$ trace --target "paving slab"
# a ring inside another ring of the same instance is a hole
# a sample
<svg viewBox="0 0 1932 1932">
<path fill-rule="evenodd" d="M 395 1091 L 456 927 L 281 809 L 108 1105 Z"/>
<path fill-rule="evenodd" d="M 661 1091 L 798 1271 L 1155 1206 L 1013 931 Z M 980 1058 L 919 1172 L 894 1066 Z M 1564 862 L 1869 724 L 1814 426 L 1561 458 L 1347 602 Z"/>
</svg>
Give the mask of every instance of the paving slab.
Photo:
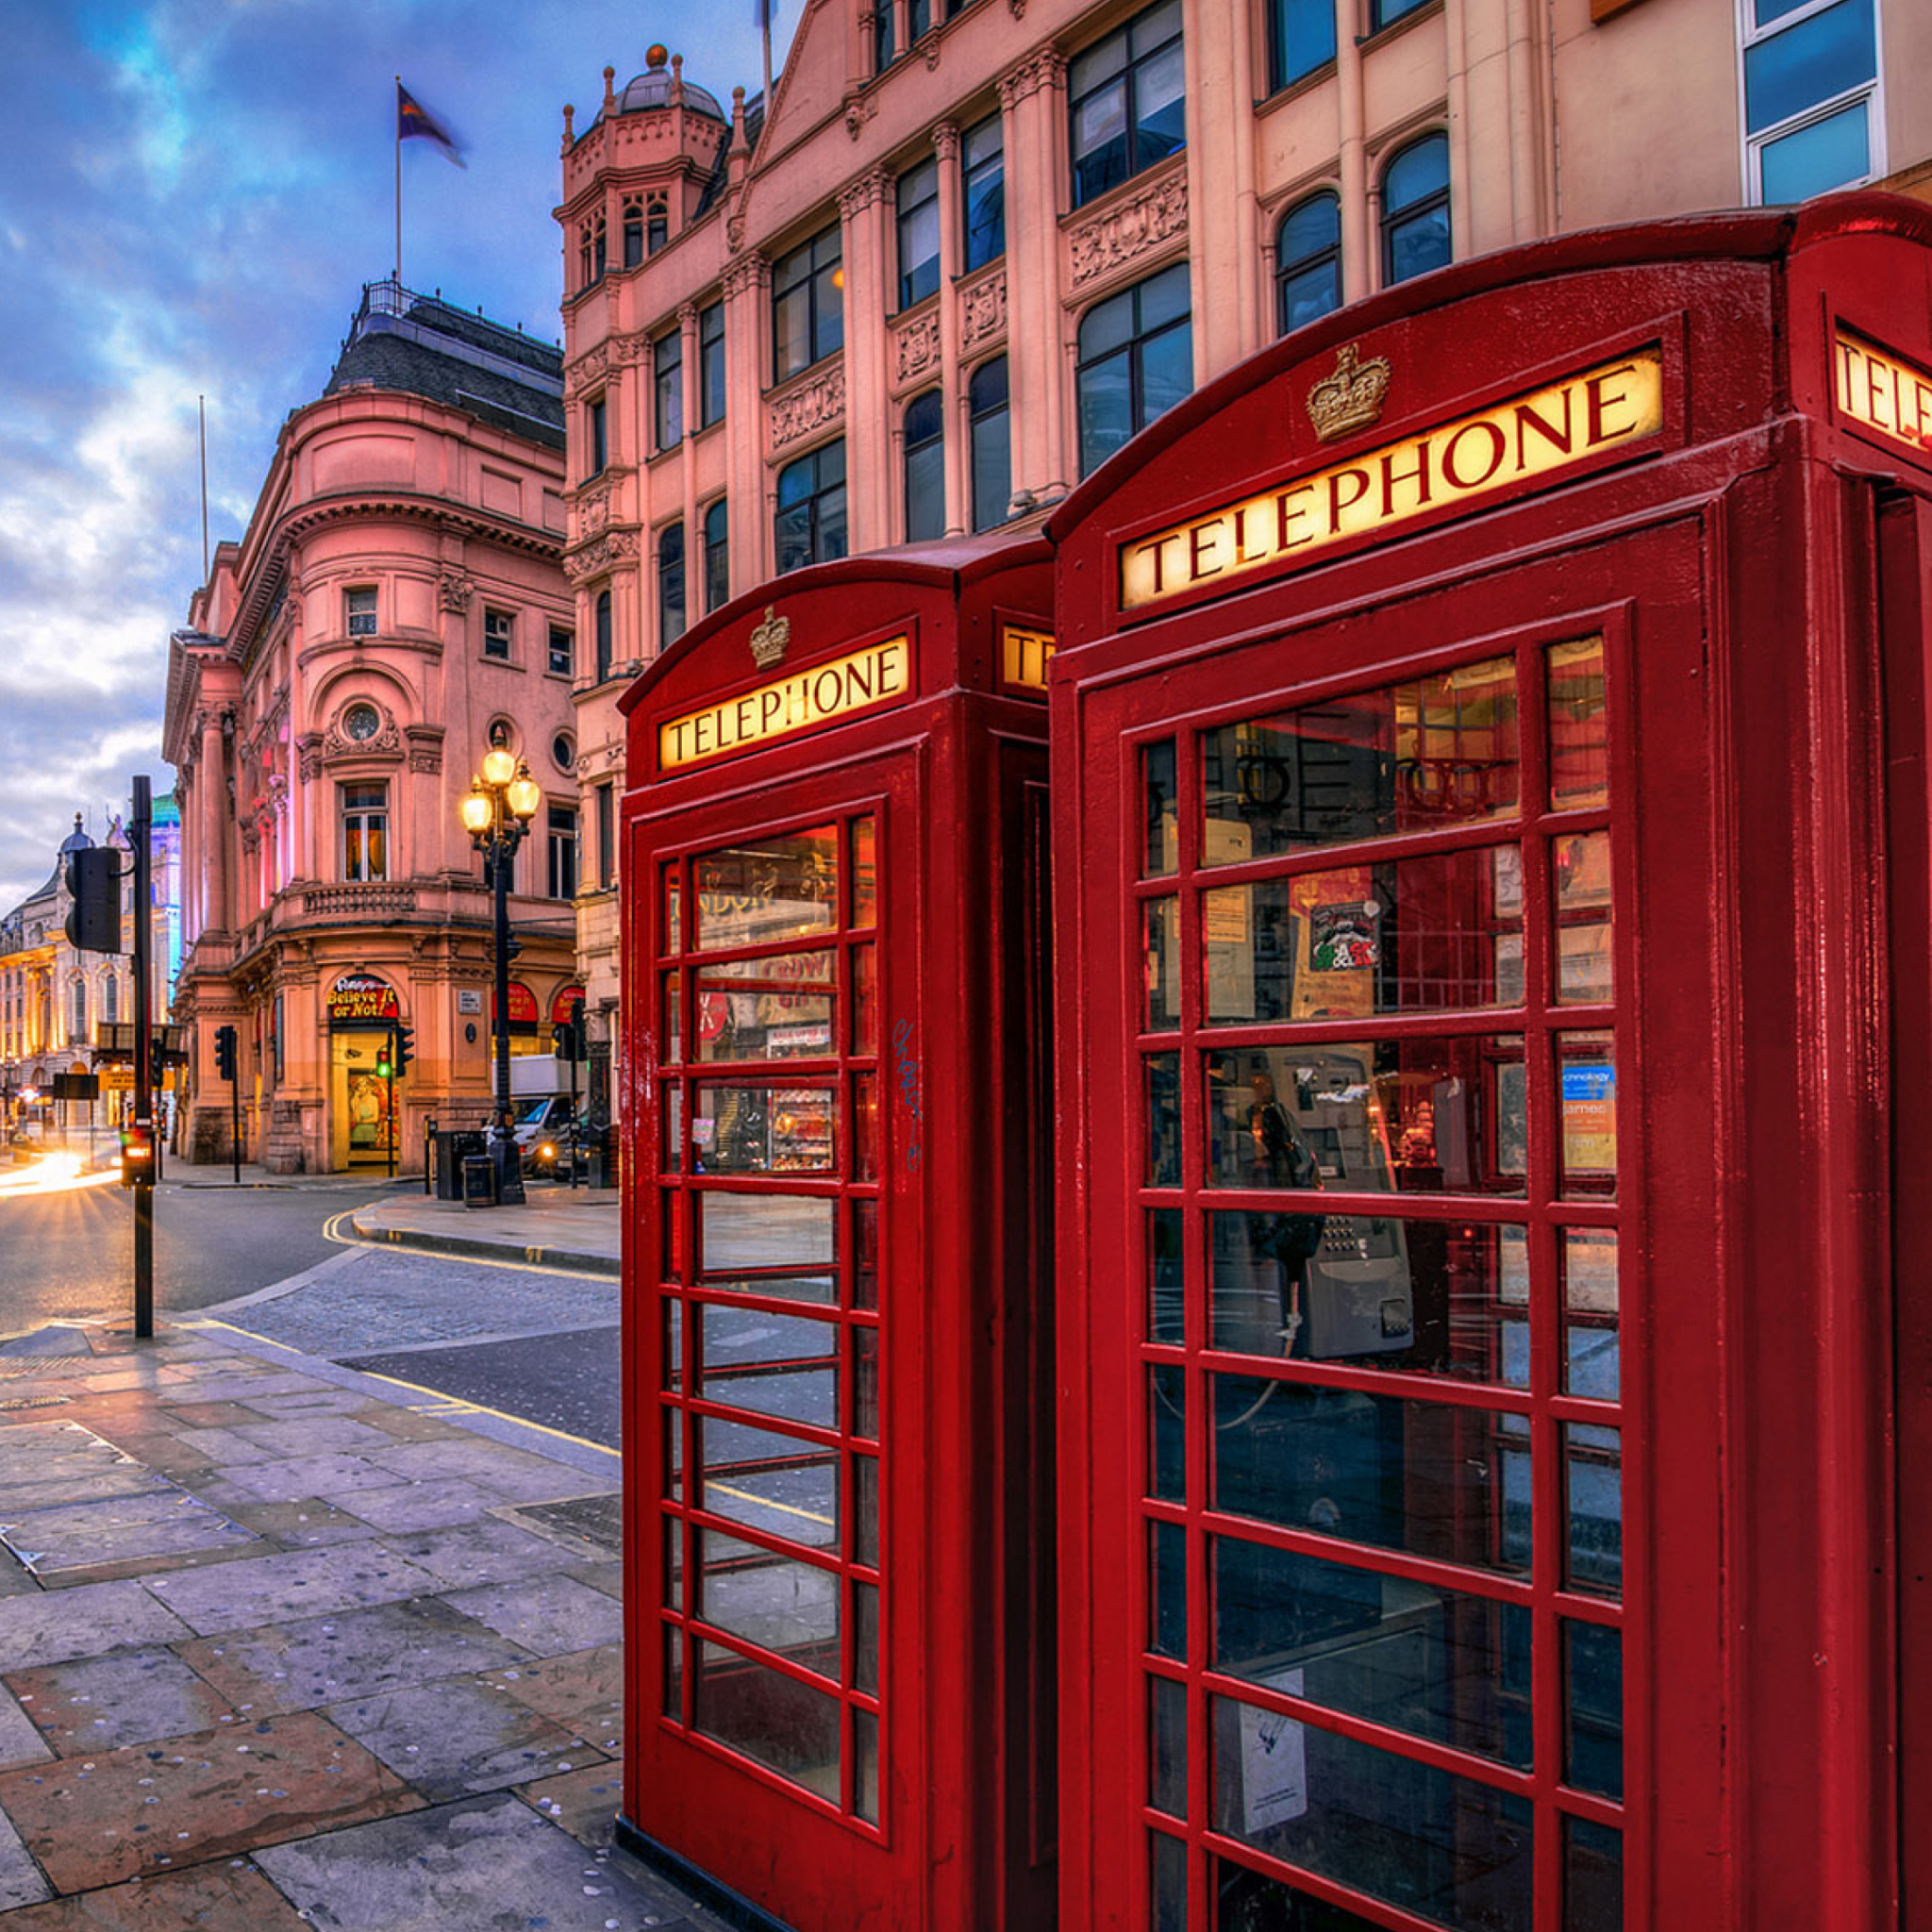
<svg viewBox="0 0 1932 1932">
<path fill-rule="evenodd" d="M 621 1645 L 614 1643 L 570 1655 L 508 1665 L 490 1674 L 490 1680 L 510 1697 L 569 1727 L 613 1757 L 621 1750 L 624 1708 L 624 1686 Z"/>
<path fill-rule="evenodd" d="M 502 1506 L 498 1494 L 459 1479 L 453 1478 L 372 1488 L 358 1491 L 354 1499 L 358 1512 L 368 1524 L 387 1532 L 420 1532 L 469 1523 Z"/>
<path fill-rule="evenodd" d="M 438 1577 L 402 1557 L 380 1540 L 343 1542 L 325 1549 L 293 1551 L 154 1579 L 148 1588 L 199 1635 L 255 1626 L 286 1617 L 300 1618 L 435 1593 L 442 1587 Z"/>
<path fill-rule="evenodd" d="M 153 1646 L 8 1674 L 5 1682 L 50 1755 L 73 1757 L 210 1730 L 236 1716 L 229 1702 L 168 1647 Z"/>
<path fill-rule="evenodd" d="M 0 1911 L 22 1906 L 32 1905 L 51 1898 L 53 1889 L 36 1864 L 25 1843 L 12 1823 L 4 1813 L 0 1813 Z"/>
<path fill-rule="evenodd" d="M 463 1524 L 390 1537 L 391 1545 L 407 1559 L 436 1575 L 445 1590 L 508 1583 L 556 1574 L 568 1556 L 554 1542 L 499 1518 L 487 1518 Z"/>
<path fill-rule="evenodd" d="M 257 1862 L 312 1922 L 344 1932 L 477 1932 L 477 1927 L 542 1925 L 550 1932 L 636 1932 L 634 1928 L 705 1924 L 676 1893 L 629 1861 L 590 1853 L 516 1797 L 505 1795 L 463 1802 L 262 1851 Z"/>
<path fill-rule="evenodd" d="M 24 1763 L 43 1761 L 56 1754 L 42 1736 L 33 1717 L 22 1705 L 10 1690 L 0 1690 L 0 1771 Z"/>
<path fill-rule="evenodd" d="M 203 1490 L 205 1500 L 293 1501 L 316 1494 L 338 1495 L 408 1480 L 408 1475 L 390 1469 L 367 1457 L 345 1456 L 320 1456 L 285 1458 L 254 1465 L 239 1465 L 223 1471 L 224 1488 Z"/>
<path fill-rule="evenodd" d="M 232 1553 L 260 1541 L 255 1534 L 171 1484 L 162 1489 L 123 1497 L 32 1510 L 0 1524 L 0 1534 L 25 1565 L 42 1576 L 168 1556 Z"/>
<path fill-rule="evenodd" d="M 302 1712 L 0 1775 L 0 1806 L 53 1884 L 61 1892 L 82 1891 L 148 1871 L 246 1854 L 259 1845 L 419 1807 L 423 1802 L 404 1781 L 317 1712 Z"/>
<path fill-rule="evenodd" d="M 268 1712 L 308 1709 L 445 1678 L 493 1671 L 528 1659 L 526 1650 L 437 1599 L 427 1598 L 184 1642 L 178 1649 L 186 1661 L 241 1709 L 252 1706 Z"/>
<path fill-rule="evenodd" d="M 291 1419 L 258 1421 L 233 1432 L 277 1456 L 288 1457 L 340 1454 L 356 1455 L 393 1448 L 393 1440 L 386 1432 L 341 1415 L 319 1415 Z"/>
<path fill-rule="evenodd" d="M 369 1459 L 400 1477 L 415 1481 L 455 1477 L 489 1490 L 507 1502 L 552 1500 L 582 1492 L 586 1479 L 567 1476 L 558 1463 L 523 1451 L 491 1443 L 475 1436 L 461 1440 L 413 1443 L 380 1451 Z M 599 1487 L 617 1488 L 615 1481 Z"/>
<path fill-rule="evenodd" d="M 318 1548 L 347 1541 L 367 1540 L 377 1532 L 366 1519 L 312 1496 L 290 1501 L 263 1502 L 252 1500 L 233 1505 L 230 1513 L 236 1521 L 258 1532 L 264 1540 L 286 1548 Z"/>
<path fill-rule="evenodd" d="M 314 1932 L 270 1881 L 251 1865 L 231 1859 L 185 1871 L 167 1871 L 20 1910 L 6 1920 L 7 1932 Z"/>
<path fill-rule="evenodd" d="M 129 1580 L 86 1584 L 0 1600 L 0 1670 L 16 1671 L 148 1643 L 169 1643 L 193 1636 L 188 1624 L 170 1611 L 142 1583 Z"/>
<path fill-rule="evenodd" d="M 539 1657 L 551 1657 L 621 1641 L 623 1630 L 623 1608 L 602 1593 L 567 1575 L 484 1587 L 445 1595 L 444 1602 Z"/>
<path fill-rule="evenodd" d="M 615 1841 L 615 1817 L 622 1805 L 622 1768 L 616 1761 L 602 1757 L 596 1762 L 515 1787 L 516 1794 L 580 1843 L 591 1849 L 608 1849 Z"/>
</svg>

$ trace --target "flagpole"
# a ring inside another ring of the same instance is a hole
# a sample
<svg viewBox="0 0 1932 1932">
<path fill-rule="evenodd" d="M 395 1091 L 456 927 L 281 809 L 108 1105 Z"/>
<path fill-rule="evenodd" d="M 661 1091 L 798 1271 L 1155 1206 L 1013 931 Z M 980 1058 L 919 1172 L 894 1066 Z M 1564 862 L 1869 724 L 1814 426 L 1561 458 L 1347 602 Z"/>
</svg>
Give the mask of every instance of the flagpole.
<svg viewBox="0 0 1932 1932">
<path fill-rule="evenodd" d="M 772 70 L 772 19 L 773 0 L 760 0 L 759 9 L 762 25 L 763 80 L 764 93 L 764 114 L 769 124 L 772 111 L 773 75 Z"/>
<path fill-rule="evenodd" d="M 402 221 L 400 177 L 401 117 L 400 109 L 401 92 L 400 75 L 394 76 L 397 91 L 394 122 L 394 280 L 399 290 L 401 286 Z"/>
</svg>

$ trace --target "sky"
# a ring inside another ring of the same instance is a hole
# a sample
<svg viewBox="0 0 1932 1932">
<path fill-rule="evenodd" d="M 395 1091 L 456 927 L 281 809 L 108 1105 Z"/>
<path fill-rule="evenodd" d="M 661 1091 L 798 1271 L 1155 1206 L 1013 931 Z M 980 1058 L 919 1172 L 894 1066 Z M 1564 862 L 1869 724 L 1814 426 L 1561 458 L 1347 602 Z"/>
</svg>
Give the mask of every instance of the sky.
<svg viewBox="0 0 1932 1932">
<path fill-rule="evenodd" d="M 395 249 L 395 78 L 457 138 L 466 165 L 457 168 L 425 139 L 402 144 L 403 282 L 551 341 L 560 341 L 561 241 L 556 223 L 563 104 L 575 103 L 581 132 L 600 106 L 607 63 L 621 90 L 661 40 L 720 101 L 762 85 L 755 0 L 713 0 L 700 8 L 590 0 L 0 0 L 0 914 L 44 883 L 76 812 L 98 839 L 144 773 L 158 798 L 174 780 L 160 755 L 168 641 L 204 577 L 197 397 L 206 397 L 209 544 L 242 536 L 287 413 L 320 395 L 367 283 L 391 275 Z M 781 63 L 803 0 L 779 0 L 774 62 Z"/>
</svg>

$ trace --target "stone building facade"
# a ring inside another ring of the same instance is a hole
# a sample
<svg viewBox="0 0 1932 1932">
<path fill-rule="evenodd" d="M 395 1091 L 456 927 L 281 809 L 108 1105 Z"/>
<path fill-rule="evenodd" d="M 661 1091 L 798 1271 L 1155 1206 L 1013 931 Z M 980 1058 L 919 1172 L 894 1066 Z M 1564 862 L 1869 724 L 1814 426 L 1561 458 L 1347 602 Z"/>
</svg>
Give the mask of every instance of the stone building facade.
<svg viewBox="0 0 1932 1932">
<path fill-rule="evenodd" d="M 244 537 L 224 544 L 171 645 L 163 750 L 178 770 L 187 896 L 176 1017 L 192 1026 L 191 1090 L 178 1151 L 191 1161 L 228 1159 L 234 1099 L 239 1098 L 244 1153 L 278 1172 L 422 1166 L 425 1124 L 482 1124 L 492 1100 L 491 896 L 457 808 L 488 747 L 502 742 L 525 760 L 545 797 L 513 866 L 511 1030 L 517 1051 L 546 1050 L 554 1004 L 573 990 L 577 826 L 571 600 L 562 575 L 563 440 L 558 351 L 390 283 L 370 284 L 324 395 L 289 415 Z M 380 1054 L 396 1024 L 413 1029 L 413 1061 L 400 1081 L 382 1077 Z M 222 1024 L 238 1028 L 238 1095 L 216 1076 L 214 1034 Z"/>
</svg>

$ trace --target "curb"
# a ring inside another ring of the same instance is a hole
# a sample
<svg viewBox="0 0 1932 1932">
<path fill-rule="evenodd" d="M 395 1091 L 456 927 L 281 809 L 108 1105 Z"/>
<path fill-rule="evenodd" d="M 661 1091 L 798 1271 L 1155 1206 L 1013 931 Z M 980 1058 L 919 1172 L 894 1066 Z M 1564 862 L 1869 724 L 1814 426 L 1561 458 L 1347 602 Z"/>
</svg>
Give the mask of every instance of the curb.
<svg viewBox="0 0 1932 1932">
<path fill-rule="evenodd" d="M 358 1238 L 367 1241 L 426 1250 L 459 1257 L 491 1258 L 513 1257 L 528 1265 L 560 1267 L 618 1280 L 623 1267 L 618 1257 L 546 1245 L 522 1245 L 479 1238 L 393 1227 L 364 1220 L 360 1214 L 353 1214 L 350 1224 Z"/>
</svg>

